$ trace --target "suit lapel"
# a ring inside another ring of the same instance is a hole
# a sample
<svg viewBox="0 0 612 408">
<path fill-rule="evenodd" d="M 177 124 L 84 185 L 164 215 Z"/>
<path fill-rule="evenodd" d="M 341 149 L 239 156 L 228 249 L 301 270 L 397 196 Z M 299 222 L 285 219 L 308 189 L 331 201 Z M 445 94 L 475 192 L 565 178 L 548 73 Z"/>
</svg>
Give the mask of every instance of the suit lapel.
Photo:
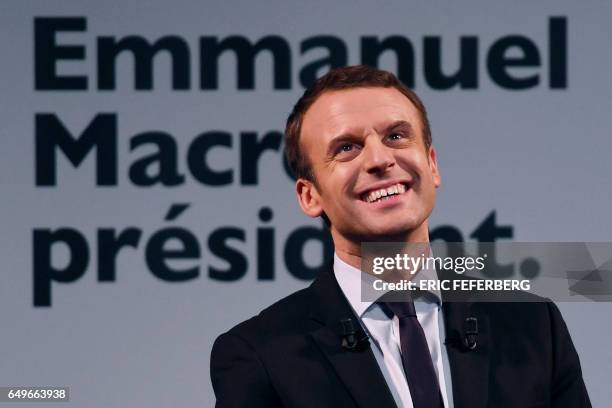
<svg viewBox="0 0 612 408">
<path fill-rule="evenodd" d="M 477 303 L 463 302 L 444 302 L 443 307 L 446 332 L 446 345 L 451 372 L 454 408 L 483 408 L 487 406 L 489 377 L 489 328 L 487 315 L 478 312 Z M 476 317 L 478 321 L 478 342 L 475 350 L 468 350 L 462 344 L 464 337 L 464 322 L 467 317 Z"/>
<path fill-rule="evenodd" d="M 340 320 L 350 318 L 357 319 L 342 292 L 331 269 L 322 272 L 312 285 L 311 289 L 314 297 L 311 319 L 319 323 L 319 327 L 309 333 L 310 336 L 327 359 L 356 402 L 359 407 L 396 407 L 394 400 L 370 347 L 360 351 L 350 351 L 343 348 L 341 344 Z"/>
</svg>

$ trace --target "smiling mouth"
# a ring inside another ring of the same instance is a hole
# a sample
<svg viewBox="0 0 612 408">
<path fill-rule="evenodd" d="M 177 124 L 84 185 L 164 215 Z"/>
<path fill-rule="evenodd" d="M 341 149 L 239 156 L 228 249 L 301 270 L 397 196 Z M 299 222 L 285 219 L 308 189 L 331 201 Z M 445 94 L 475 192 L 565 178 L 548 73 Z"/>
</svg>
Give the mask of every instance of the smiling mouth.
<svg viewBox="0 0 612 408">
<path fill-rule="evenodd" d="M 410 185 L 403 183 L 398 183 L 394 185 L 389 187 L 371 191 L 362 195 L 361 200 L 368 203 L 373 203 L 383 201 L 388 199 L 394 196 L 403 194 L 410 189 Z"/>
</svg>

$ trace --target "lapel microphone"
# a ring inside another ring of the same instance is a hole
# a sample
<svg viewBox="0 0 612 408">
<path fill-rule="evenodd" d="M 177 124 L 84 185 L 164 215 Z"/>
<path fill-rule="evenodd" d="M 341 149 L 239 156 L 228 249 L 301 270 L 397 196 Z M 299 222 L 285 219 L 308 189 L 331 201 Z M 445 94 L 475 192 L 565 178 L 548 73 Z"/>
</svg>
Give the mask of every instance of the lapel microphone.
<svg viewBox="0 0 612 408">
<path fill-rule="evenodd" d="M 354 322 L 354 319 L 350 318 L 340 319 L 342 344 L 341 344 L 343 348 L 349 351 L 361 351 L 369 347 L 370 343 L 367 335 L 359 323 Z"/>
<path fill-rule="evenodd" d="M 479 332 L 478 327 L 478 319 L 475 317 L 467 317 L 464 321 L 462 330 L 451 330 L 448 334 L 444 344 L 464 352 L 468 352 L 476 350 L 478 346 L 478 336 Z"/>
<path fill-rule="evenodd" d="M 468 350 L 472 351 L 476 349 L 478 344 L 478 319 L 475 317 L 467 317 L 464 322 L 464 328 L 463 332 L 464 334 L 463 344 Z"/>
</svg>

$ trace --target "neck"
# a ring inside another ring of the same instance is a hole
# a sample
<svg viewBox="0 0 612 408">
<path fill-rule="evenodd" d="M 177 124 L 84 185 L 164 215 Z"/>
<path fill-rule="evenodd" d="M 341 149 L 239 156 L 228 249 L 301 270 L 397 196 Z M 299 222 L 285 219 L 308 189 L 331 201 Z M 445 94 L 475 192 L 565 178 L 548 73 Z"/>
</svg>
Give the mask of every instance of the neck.
<svg viewBox="0 0 612 408">
<path fill-rule="evenodd" d="M 336 253 L 341 260 L 356 268 L 361 269 L 362 256 L 361 247 L 362 243 L 373 242 L 390 242 L 411 244 L 422 243 L 429 243 L 429 238 L 427 220 L 420 227 L 405 234 L 380 236 L 348 237 L 342 234 L 331 226 L 331 233 Z"/>
</svg>

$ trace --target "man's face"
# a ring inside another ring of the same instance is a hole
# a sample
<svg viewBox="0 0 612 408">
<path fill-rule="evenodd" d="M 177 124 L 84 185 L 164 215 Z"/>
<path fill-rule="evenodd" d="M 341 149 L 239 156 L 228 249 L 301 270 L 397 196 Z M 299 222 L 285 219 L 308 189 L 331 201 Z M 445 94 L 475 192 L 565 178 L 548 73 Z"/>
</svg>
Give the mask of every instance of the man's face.
<svg viewBox="0 0 612 408">
<path fill-rule="evenodd" d="M 317 184 L 301 179 L 296 184 L 300 205 L 308 215 L 315 217 L 325 212 L 332 224 L 331 231 L 335 242 L 342 240 L 355 244 L 365 241 L 384 240 L 428 241 L 427 220 L 435 203 L 435 190 L 440 181 L 434 148 L 425 148 L 422 126 L 419 113 L 409 99 L 394 88 L 372 87 L 329 92 L 320 96 L 305 114 L 300 141 L 302 149 L 310 162 Z"/>
</svg>

